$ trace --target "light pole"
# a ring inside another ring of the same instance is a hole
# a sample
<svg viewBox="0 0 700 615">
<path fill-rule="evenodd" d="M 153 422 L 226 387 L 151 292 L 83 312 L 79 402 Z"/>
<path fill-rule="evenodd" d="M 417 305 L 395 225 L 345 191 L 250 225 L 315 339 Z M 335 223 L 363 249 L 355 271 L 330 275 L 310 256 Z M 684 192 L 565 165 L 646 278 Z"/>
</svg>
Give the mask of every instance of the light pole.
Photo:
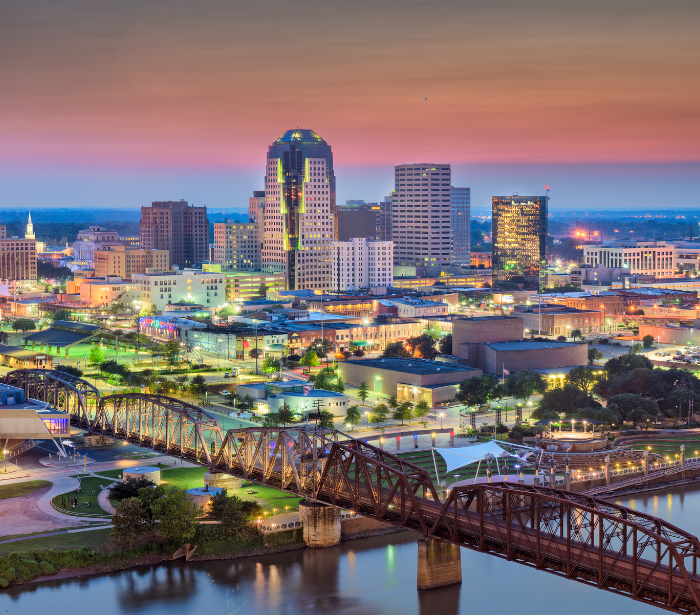
<svg viewBox="0 0 700 615">
<path fill-rule="evenodd" d="M 6 474 L 7 472 L 7 457 L 8 451 L 5 449 L 3 449 L 3 455 L 5 464 L 5 468 L 4 470 Z"/>
<path fill-rule="evenodd" d="M 441 430 L 443 427 L 443 418 L 445 417 L 445 413 L 444 412 L 440 412 L 438 416 L 439 416 L 441 423 Z"/>
</svg>

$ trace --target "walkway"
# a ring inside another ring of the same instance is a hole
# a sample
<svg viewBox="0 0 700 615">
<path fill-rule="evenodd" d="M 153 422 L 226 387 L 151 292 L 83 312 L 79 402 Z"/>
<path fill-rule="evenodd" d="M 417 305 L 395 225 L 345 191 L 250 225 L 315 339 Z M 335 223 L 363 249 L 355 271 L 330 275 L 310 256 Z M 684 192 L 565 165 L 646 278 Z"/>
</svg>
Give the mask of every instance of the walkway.
<svg viewBox="0 0 700 615">
<path fill-rule="evenodd" d="M 112 528 L 111 524 L 103 525 L 85 528 L 81 528 L 70 530 L 40 534 L 30 536 L 26 536 L 2 541 L 0 541 L 0 544 L 5 544 L 18 542 L 26 540 L 49 537 L 67 534 L 71 534 L 84 532 Z"/>
</svg>

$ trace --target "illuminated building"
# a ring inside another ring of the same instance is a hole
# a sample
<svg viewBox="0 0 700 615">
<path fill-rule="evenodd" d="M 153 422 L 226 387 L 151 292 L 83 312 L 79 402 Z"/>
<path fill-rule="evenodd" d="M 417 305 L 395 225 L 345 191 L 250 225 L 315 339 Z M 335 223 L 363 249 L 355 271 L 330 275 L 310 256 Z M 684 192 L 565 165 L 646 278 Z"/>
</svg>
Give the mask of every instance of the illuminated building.
<svg viewBox="0 0 700 615">
<path fill-rule="evenodd" d="M 167 271 L 169 258 L 167 250 L 152 250 L 130 249 L 123 245 L 109 245 L 100 247 L 94 251 L 94 267 L 95 277 L 118 276 L 125 278 L 131 278 L 134 274 L 145 273 L 147 269 L 155 271 Z"/>
<path fill-rule="evenodd" d="M 391 286 L 393 281 L 393 242 L 368 240 L 363 237 L 333 243 L 333 288 L 339 292 L 364 288 Z"/>
<path fill-rule="evenodd" d="M 452 187 L 451 189 L 451 218 L 452 240 L 452 264 L 470 266 L 470 188 Z"/>
<path fill-rule="evenodd" d="M 442 267 L 451 265 L 452 251 L 451 212 L 451 169 L 449 165 L 441 164 L 410 164 L 395 166 L 395 190 L 392 194 L 392 238 L 395 244 L 394 263 L 398 266 L 416 267 L 417 275 L 436 275 Z"/>
<path fill-rule="evenodd" d="M 257 223 L 234 223 L 214 223 L 214 263 L 222 265 L 225 270 L 259 271 L 261 266 L 260 255 L 260 247 L 258 227 Z"/>
<path fill-rule="evenodd" d="M 248 221 L 250 223 L 256 223 L 257 227 L 259 247 L 260 252 L 262 249 L 264 222 L 265 200 L 265 191 L 253 191 L 253 197 L 249 198 Z"/>
<path fill-rule="evenodd" d="M 31 217 L 31 213 L 29 213 L 28 216 L 28 221 L 26 226 L 25 239 L 30 239 L 34 240 L 36 238 L 34 232 L 33 225 Z"/>
<path fill-rule="evenodd" d="M 197 263 L 209 260 L 209 227 L 206 207 L 199 207 L 189 206 L 185 200 L 179 201 L 155 202 L 149 207 L 142 206 L 141 210 L 140 231 L 141 248 L 148 249 L 169 250 L 169 268 L 176 264 L 181 268 L 191 266 Z"/>
<path fill-rule="evenodd" d="M 583 264 L 595 267 L 626 268 L 631 274 L 645 274 L 661 277 L 673 274 L 674 270 L 674 257 L 676 249 L 673 243 L 662 241 L 620 241 L 604 245 L 583 245 Z"/>
<path fill-rule="evenodd" d="M 37 278 L 37 264 L 36 241 L 33 239 L 21 239 L 14 237 L 12 238 L 0 239 L 0 282 L 12 281 L 29 284 L 36 282 Z"/>
<path fill-rule="evenodd" d="M 221 272 L 194 270 L 158 272 L 133 275 L 133 283 L 140 285 L 142 306 L 155 305 L 160 312 L 164 311 L 167 305 L 178 303 L 189 304 L 197 304 L 209 308 L 221 306 L 226 300 L 224 276 Z"/>
<path fill-rule="evenodd" d="M 331 147 L 312 130 L 297 129 L 287 131 L 269 147 L 267 158 L 265 199 L 265 212 L 263 226 L 262 270 L 271 273 L 284 272 L 288 290 L 312 289 L 319 292 L 332 289 L 331 245 L 338 237 L 335 179 Z"/>
<path fill-rule="evenodd" d="M 546 273 L 547 202 L 547 196 L 513 196 L 492 196 L 492 251 L 494 281 L 519 283 L 530 288 L 539 288 L 541 277 Z"/>
</svg>

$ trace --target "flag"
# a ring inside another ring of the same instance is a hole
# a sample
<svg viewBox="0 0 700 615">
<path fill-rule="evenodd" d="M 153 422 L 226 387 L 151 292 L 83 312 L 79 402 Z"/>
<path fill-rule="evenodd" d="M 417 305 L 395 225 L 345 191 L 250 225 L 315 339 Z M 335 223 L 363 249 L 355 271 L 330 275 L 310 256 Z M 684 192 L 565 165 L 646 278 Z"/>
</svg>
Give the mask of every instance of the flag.
<svg viewBox="0 0 700 615">
<path fill-rule="evenodd" d="M 508 370 L 504 368 L 503 370 L 503 374 L 506 375 L 510 375 L 510 374 L 509 370 Z"/>
</svg>

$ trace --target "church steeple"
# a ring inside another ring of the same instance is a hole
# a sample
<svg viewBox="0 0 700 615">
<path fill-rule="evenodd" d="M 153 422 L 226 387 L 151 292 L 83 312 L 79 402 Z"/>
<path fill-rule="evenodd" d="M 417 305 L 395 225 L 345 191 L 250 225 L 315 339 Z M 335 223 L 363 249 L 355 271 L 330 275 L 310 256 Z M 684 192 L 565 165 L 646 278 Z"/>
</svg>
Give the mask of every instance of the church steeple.
<svg viewBox="0 0 700 615">
<path fill-rule="evenodd" d="M 35 239 L 35 233 L 34 235 L 33 225 L 31 217 L 31 213 L 29 212 L 28 220 L 26 228 L 25 239 Z"/>
</svg>

